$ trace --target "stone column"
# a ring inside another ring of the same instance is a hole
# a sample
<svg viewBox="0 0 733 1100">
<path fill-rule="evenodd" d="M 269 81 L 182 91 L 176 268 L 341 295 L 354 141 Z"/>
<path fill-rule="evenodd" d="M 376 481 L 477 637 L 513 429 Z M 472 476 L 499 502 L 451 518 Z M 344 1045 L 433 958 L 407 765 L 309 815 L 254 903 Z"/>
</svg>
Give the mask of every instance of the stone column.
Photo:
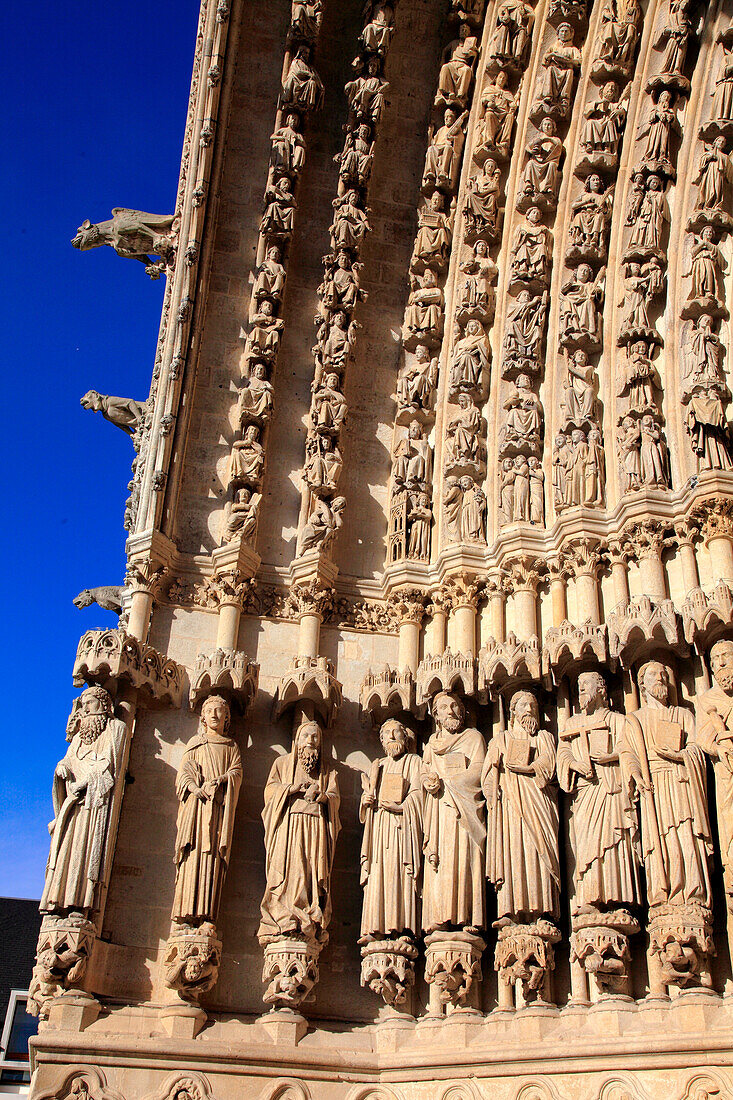
<svg viewBox="0 0 733 1100">
<path fill-rule="evenodd" d="M 695 522 L 685 518 L 675 523 L 675 532 L 683 577 L 684 591 L 688 593 L 700 587 L 700 579 L 694 545 L 694 540 L 698 530 L 698 526 Z"/>
<path fill-rule="evenodd" d="M 446 647 L 447 635 L 447 623 L 450 601 L 444 590 L 438 589 L 432 595 L 431 609 L 432 613 L 432 629 L 431 652 L 435 655 L 442 655 Z"/>
<path fill-rule="evenodd" d="M 480 584 L 475 577 L 469 574 L 461 574 L 447 578 L 446 587 L 450 594 L 452 609 L 452 617 L 455 629 L 456 650 L 460 653 L 467 656 L 474 656 L 476 651 L 476 618 L 478 598 L 482 589 Z"/>
<path fill-rule="evenodd" d="M 666 572 L 662 559 L 662 553 L 665 545 L 664 525 L 656 521 L 648 520 L 634 525 L 627 531 L 629 543 L 640 569 L 642 592 L 653 600 L 658 601 L 666 599 L 668 594 Z"/>
<path fill-rule="evenodd" d="M 288 607 L 299 624 L 298 656 L 314 658 L 319 655 L 320 631 L 323 620 L 333 606 L 334 589 L 324 586 L 318 579 L 302 583 L 292 583 L 286 602 Z"/>
<path fill-rule="evenodd" d="M 505 578 L 497 572 L 489 578 L 486 589 L 489 603 L 490 617 L 490 634 L 500 644 L 506 640 L 506 597 L 507 593 Z"/>
<path fill-rule="evenodd" d="M 552 613 L 552 625 L 559 628 L 568 618 L 566 576 L 567 578 L 565 557 L 559 556 L 548 564 L 549 572 L 549 583 Z"/>
<path fill-rule="evenodd" d="M 147 642 L 150 620 L 155 597 L 158 593 L 162 579 L 167 570 L 164 566 L 156 566 L 150 559 L 139 561 L 131 561 L 128 566 L 125 578 L 125 586 L 131 595 L 126 632 L 142 642 Z"/>
<path fill-rule="evenodd" d="M 509 564 L 513 589 L 516 613 L 517 636 L 522 642 L 538 634 L 537 621 L 537 590 L 540 582 L 539 561 L 527 555 L 522 555 Z"/>
<path fill-rule="evenodd" d="M 567 553 L 567 560 L 574 573 L 576 585 L 576 594 L 579 622 L 583 623 L 588 620 L 597 625 L 601 620 L 598 581 L 598 573 L 601 563 L 601 548 L 597 541 L 589 539 L 580 539 L 573 542 Z"/>
<path fill-rule="evenodd" d="M 615 606 L 625 605 L 629 603 L 630 595 L 628 576 L 628 564 L 629 550 L 625 539 L 616 539 L 609 542 L 609 557 L 611 565 L 611 574 L 613 585 Z"/>
<path fill-rule="evenodd" d="M 425 614 L 426 595 L 421 589 L 399 589 L 390 595 L 389 602 L 399 624 L 399 649 L 398 664 L 401 672 L 410 671 L 414 677 L 418 669 L 420 650 L 420 630 Z"/>
<path fill-rule="evenodd" d="M 705 501 L 696 512 L 703 520 L 702 534 L 710 556 L 713 578 L 715 582 L 721 579 L 733 585 L 733 502 L 729 498 L 715 497 Z"/>
</svg>

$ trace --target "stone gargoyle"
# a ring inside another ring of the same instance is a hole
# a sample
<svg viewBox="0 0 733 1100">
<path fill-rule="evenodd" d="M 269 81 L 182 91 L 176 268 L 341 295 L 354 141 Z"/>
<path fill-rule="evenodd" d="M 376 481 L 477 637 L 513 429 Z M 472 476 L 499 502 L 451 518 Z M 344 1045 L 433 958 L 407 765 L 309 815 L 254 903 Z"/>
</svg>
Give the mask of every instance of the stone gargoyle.
<svg viewBox="0 0 733 1100">
<path fill-rule="evenodd" d="M 146 407 L 145 403 L 133 399 L 101 394 L 95 390 L 89 390 L 81 397 L 80 402 L 83 408 L 96 412 L 101 412 L 104 418 L 121 429 L 128 435 L 133 436 L 142 423 Z"/>
<path fill-rule="evenodd" d="M 145 264 L 147 274 L 153 279 L 158 279 L 163 272 L 174 264 L 177 241 L 178 219 L 175 215 L 158 215 L 125 208 L 113 208 L 111 219 L 95 224 L 86 219 L 79 228 L 71 243 L 73 247 L 83 251 L 102 246 L 111 246 L 119 256 L 135 259 Z M 159 256 L 161 262 L 155 263 L 152 256 Z"/>
<path fill-rule="evenodd" d="M 83 609 L 97 603 L 102 609 L 111 611 L 121 615 L 122 607 L 122 598 L 125 590 L 123 586 L 117 586 L 102 586 L 91 589 L 84 589 L 73 600 L 74 605 L 79 609 Z"/>
</svg>

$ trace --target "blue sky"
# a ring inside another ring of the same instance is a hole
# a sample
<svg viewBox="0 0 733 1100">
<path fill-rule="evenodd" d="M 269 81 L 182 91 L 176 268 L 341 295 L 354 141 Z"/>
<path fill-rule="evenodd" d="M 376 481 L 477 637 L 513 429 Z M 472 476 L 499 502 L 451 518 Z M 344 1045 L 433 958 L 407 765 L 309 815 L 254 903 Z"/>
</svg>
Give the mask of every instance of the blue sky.
<svg viewBox="0 0 733 1100">
<path fill-rule="evenodd" d="M 164 283 L 149 281 L 141 264 L 119 258 L 108 247 L 80 254 L 69 243 L 81 221 L 107 219 L 114 205 L 168 214 L 174 206 L 198 12 L 198 0 L 41 0 L 33 5 L 4 3 L 0 15 L 0 35 L 6 47 L 0 73 L 5 122 L 0 197 L 4 228 L 0 387 L 4 421 L 1 568 L 4 585 L 0 659 L 4 680 L 4 730 L 0 787 L 0 896 L 40 897 L 47 851 L 52 770 L 66 749 L 64 727 L 74 694 L 71 671 L 78 638 L 84 630 L 116 621 L 97 607 L 78 612 L 71 601 L 81 588 L 122 581 L 124 569 L 123 511 L 133 452 L 129 438 L 101 418 L 81 409 L 79 398 L 87 389 L 144 399 L 149 390 Z"/>
</svg>

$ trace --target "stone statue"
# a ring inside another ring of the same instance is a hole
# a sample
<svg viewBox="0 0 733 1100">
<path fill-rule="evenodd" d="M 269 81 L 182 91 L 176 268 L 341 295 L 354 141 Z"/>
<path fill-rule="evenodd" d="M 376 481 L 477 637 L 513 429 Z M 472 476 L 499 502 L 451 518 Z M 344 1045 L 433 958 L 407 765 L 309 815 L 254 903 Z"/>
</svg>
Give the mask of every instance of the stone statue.
<svg viewBox="0 0 733 1100">
<path fill-rule="evenodd" d="M 546 291 L 541 295 L 532 295 L 529 290 L 522 289 L 514 300 L 509 299 L 503 345 L 504 354 L 503 377 L 509 377 L 517 373 L 536 373 L 540 366 L 540 352 L 544 330 L 548 296 Z"/>
<path fill-rule="evenodd" d="M 713 760 L 715 779 L 718 827 L 728 913 L 733 914 L 733 640 L 723 639 L 716 642 L 711 648 L 709 656 L 714 683 L 712 687 L 697 699 L 697 742 Z"/>
<path fill-rule="evenodd" d="M 503 408 L 508 412 L 499 436 L 500 454 L 539 454 L 542 434 L 544 413 L 539 397 L 532 391 L 530 379 L 525 375 L 519 375 L 514 383 L 513 392 L 503 401 Z"/>
<path fill-rule="evenodd" d="M 230 455 L 229 472 L 229 483 L 243 481 L 257 484 L 262 474 L 265 459 L 264 448 L 260 441 L 260 427 L 255 424 L 248 424 L 244 432 L 243 439 L 233 441 Z"/>
<path fill-rule="evenodd" d="M 494 84 L 485 84 L 482 94 L 482 115 L 477 125 L 476 147 L 483 154 L 504 159 L 509 155 L 514 124 L 518 108 L 518 94 L 511 93 L 507 88 L 508 77 L 505 71 L 499 70 L 494 78 Z"/>
<path fill-rule="evenodd" d="M 535 696 L 529 691 L 519 690 L 512 696 L 508 730 L 496 733 L 490 742 L 482 775 L 482 785 L 488 808 L 487 876 L 497 889 L 498 919 L 516 921 L 556 915 L 558 911 L 560 877 L 558 847 L 558 807 L 553 784 L 555 773 L 555 746 L 551 733 L 540 728 L 539 709 Z"/>
<path fill-rule="evenodd" d="M 360 36 L 360 40 L 366 51 L 381 57 L 385 55 L 394 32 L 394 11 L 392 3 L 381 0 L 377 0 L 369 5 L 369 16 Z"/>
<path fill-rule="evenodd" d="M 444 511 L 448 540 L 455 542 L 472 542 L 486 545 L 486 520 L 487 502 L 483 490 L 470 475 L 456 476 L 450 475 L 445 478 L 443 499 Z"/>
<path fill-rule="evenodd" d="M 572 26 L 564 21 L 557 27 L 555 43 L 548 49 L 542 60 L 542 68 L 535 100 L 532 106 L 532 114 L 540 116 L 550 114 L 558 118 L 566 118 L 569 114 L 572 96 L 575 71 L 580 68 L 581 50 L 573 44 L 574 34 Z"/>
<path fill-rule="evenodd" d="M 516 282 L 544 285 L 548 282 L 551 245 L 551 231 L 542 224 L 542 211 L 536 206 L 531 206 L 526 214 L 526 223 L 518 224 L 515 231 L 512 244 L 511 275 Z"/>
<path fill-rule="evenodd" d="M 367 214 L 359 205 L 360 201 L 358 192 L 352 188 L 341 197 L 334 199 L 332 203 L 335 212 L 334 219 L 331 229 L 331 246 L 334 253 L 338 253 L 342 249 L 357 251 L 366 234 L 371 230 Z"/>
<path fill-rule="evenodd" d="M 473 932 L 480 931 L 484 924 L 484 880 L 485 817 L 480 785 L 480 775 L 486 749 L 484 738 L 477 729 L 467 727 L 465 707 L 455 694 L 441 691 L 433 700 L 432 708 L 436 727 L 424 750 L 422 783 L 425 793 L 425 807 L 423 851 L 425 855 L 422 922 L 423 930 L 428 933 L 444 928 L 455 928 Z"/>
<path fill-rule="evenodd" d="M 340 187 L 345 190 L 355 186 L 364 188 L 370 179 L 373 160 L 373 151 L 372 128 L 369 124 L 363 122 L 347 132 L 342 152 L 334 156 L 334 162 L 340 165 L 339 177 L 340 181 Z"/>
<path fill-rule="evenodd" d="M 642 707 L 629 717 L 625 739 L 621 747 L 621 764 L 628 790 L 639 797 L 643 856 L 649 904 L 696 902 L 709 909 L 712 903 L 708 861 L 712 848 L 708 818 L 704 753 L 695 740 L 695 724 L 693 714 L 682 707 L 669 705 L 670 679 L 667 668 L 658 661 L 648 661 L 639 670 L 638 676 Z"/>
<path fill-rule="evenodd" d="M 439 73 L 438 88 L 434 103 L 435 106 L 454 106 L 463 110 L 467 107 L 473 74 L 473 69 L 478 53 L 477 39 L 472 35 L 468 24 L 462 21 L 459 32 L 459 39 L 449 45 L 445 55 L 446 59 Z"/>
<path fill-rule="evenodd" d="M 681 135 L 681 127 L 674 108 L 675 97 L 671 91 L 664 90 L 659 93 L 638 133 L 640 139 L 646 137 L 646 148 L 641 162 L 649 171 L 671 177 L 675 175 L 671 150 L 672 136 Z"/>
<path fill-rule="evenodd" d="M 430 557 L 430 534 L 432 519 L 432 509 L 430 503 L 430 497 L 427 492 L 422 491 L 410 494 L 410 504 L 407 517 L 408 525 L 408 538 L 406 555 L 409 559 L 427 561 Z"/>
<path fill-rule="evenodd" d="M 605 80 L 618 77 L 627 78 L 632 68 L 637 43 L 643 19 L 643 13 L 639 0 L 606 0 L 602 13 L 592 73 L 595 79 Z"/>
<path fill-rule="evenodd" d="M 324 88 L 319 76 L 309 63 L 310 55 L 310 46 L 301 46 L 291 61 L 290 66 L 282 85 L 281 106 L 285 108 L 292 106 L 302 111 L 319 110 L 323 104 Z"/>
<path fill-rule="evenodd" d="M 605 260 L 606 254 L 606 236 L 613 212 L 613 186 L 606 187 L 600 175 L 594 171 L 586 179 L 584 189 L 580 196 L 570 204 L 571 218 L 569 229 L 570 246 L 567 255 L 568 260 L 583 259 L 598 262 Z"/>
<path fill-rule="evenodd" d="M 555 209 L 561 178 L 559 165 L 564 151 L 563 142 L 557 134 L 557 127 L 553 117 L 543 117 L 539 127 L 541 135 L 529 143 L 526 150 L 527 160 L 519 183 L 517 209 L 526 210 L 537 204 L 550 209 Z"/>
<path fill-rule="evenodd" d="M 258 308 L 262 309 L 262 299 L 268 299 L 274 303 L 281 301 L 285 283 L 286 271 L 281 262 L 282 256 L 280 248 L 276 245 L 271 245 L 266 252 L 266 257 L 257 270 L 252 293 L 252 300 L 258 304 Z"/>
<path fill-rule="evenodd" d="M 488 383 L 491 352 L 489 341 L 481 321 L 472 319 L 467 322 L 464 334 L 454 345 L 450 376 L 450 394 L 453 398 L 462 391 L 473 393 L 482 391 Z"/>
<path fill-rule="evenodd" d="M 472 255 L 461 262 L 459 266 L 465 277 L 459 288 L 458 313 L 461 319 L 472 317 L 482 321 L 488 321 L 493 317 L 495 301 L 493 285 L 498 275 L 498 268 L 489 255 L 489 246 L 486 240 L 480 237 L 473 244 Z"/>
<path fill-rule="evenodd" d="M 330 879 L 336 841 L 340 830 L 338 781 L 336 770 L 323 752 L 321 727 L 314 721 L 306 721 L 295 731 L 291 752 L 277 758 L 272 766 L 265 789 L 263 814 L 266 855 L 266 888 L 261 907 L 261 921 L 258 932 L 259 944 L 267 945 L 283 937 L 297 937 L 320 944 L 326 942 L 331 913 Z"/>
<path fill-rule="evenodd" d="M 275 173 L 288 175 L 294 178 L 298 176 L 304 167 L 306 150 L 304 137 L 300 131 L 300 122 L 298 114 L 294 112 L 290 112 L 285 115 L 284 122 L 271 136 L 271 164 Z"/>
<path fill-rule="evenodd" d="M 655 43 L 655 48 L 664 50 L 662 61 L 661 72 L 663 77 L 681 77 L 690 38 L 693 34 L 693 25 L 688 15 L 690 0 L 670 0 L 665 24 Z M 686 80 L 680 86 L 684 91 L 689 87 Z"/>
<path fill-rule="evenodd" d="M 589 264 L 581 263 L 569 279 L 561 287 L 562 296 L 560 306 L 561 343 L 564 347 L 580 348 L 588 352 L 593 352 L 602 348 L 602 316 L 601 312 L 605 293 L 605 267 L 601 269 L 595 277 Z"/>
<path fill-rule="evenodd" d="M 413 358 L 406 357 L 398 378 L 395 395 L 399 409 L 427 411 L 431 405 L 437 380 L 438 362 L 437 357 L 432 357 L 428 348 L 418 343 L 415 349 Z"/>
<path fill-rule="evenodd" d="M 242 487 L 235 491 L 233 500 L 227 503 L 224 514 L 222 542 L 228 543 L 238 536 L 244 544 L 250 542 L 256 532 L 259 508 L 261 501 L 261 494 L 252 492 L 248 487 Z"/>
<path fill-rule="evenodd" d="M 437 346 L 443 331 L 444 319 L 444 293 L 438 285 L 436 273 L 428 267 L 422 276 L 410 275 L 411 290 L 404 316 L 403 327 L 403 339 L 406 344 L 421 343 L 431 346 Z"/>
<path fill-rule="evenodd" d="M 291 33 L 294 37 L 303 39 L 309 42 L 314 40 L 318 36 L 322 18 L 322 0 L 292 0 L 291 7 Z"/>
<path fill-rule="evenodd" d="M 418 489 L 425 491 L 432 481 L 432 450 L 428 438 L 419 421 L 415 420 L 410 423 L 407 436 L 397 442 L 394 453 L 394 465 L 393 478 L 395 486 L 412 490 Z"/>
<path fill-rule="evenodd" d="M 570 814 L 570 837 L 574 860 L 573 876 L 574 894 L 572 905 L 574 914 L 584 913 L 588 908 L 639 905 L 641 900 L 638 871 L 639 858 L 636 815 L 621 773 L 619 753 L 626 736 L 626 718 L 610 709 L 605 682 L 599 672 L 585 672 L 578 677 L 579 713 L 568 720 L 560 732 L 557 753 L 557 773 L 561 788 L 572 796 Z"/>
<path fill-rule="evenodd" d="M 426 205 L 418 212 L 418 230 L 415 241 L 411 263 L 412 271 L 421 272 L 430 267 L 437 271 L 445 271 L 449 260 L 452 237 L 453 215 L 445 212 L 445 197 L 440 190 L 435 190 Z"/>
<path fill-rule="evenodd" d="M 497 238 L 499 231 L 499 201 L 501 172 L 495 160 L 488 157 L 479 173 L 468 179 L 464 214 L 467 236 L 473 239 L 481 234 L 493 240 Z"/>
<path fill-rule="evenodd" d="M 329 502 L 322 499 L 317 499 L 308 520 L 300 532 L 298 543 L 298 555 L 316 549 L 324 553 L 328 550 L 338 531 L 343 526 L 343 515 L 346 505 L 346 499 L 340 495 Z"/>
<path fill-rule="evenodd" d="M 197 925 L 204 921 L 216 922 L 226 870 L 230 860 L 236 808 L 242 779 L 242 765 L 239 747 L 229 735 L 231 716 L 228 704 L 221 696 L 211 695 L 204 700 L 197 734 L 187 746 L 177 773 L 176 792 L 179 803 L 175 859 L 176 877 L 172 919 L 181 924 Z"/>
<path fill-rule="evenodd" d="M 449 465 L 470 466 L 478 470 L 481 464 L 482 450 L 480 435 L 482 428 L 481 414 L 471 394 L 459 391 L 457 398 L 459 410 L 446 427 L 446 457 Z"/>
<path fill-rule="evenodd" d="M 335 491 L 343 466 L 343 461 L 341 453 L 337 445 L 331 436 L 313 432 L 308 435 L 306 442 L 306 460 L 304 468 L 304 478 L 309 487 L 318 495 L 324 492 L 329 493 Z"/>
<path fill-rule="evenodd" d="M 627 411 L 641 413 L 656 409 L 655 394 L 662 389 L 659 373 L 648 355 L 648 345 L 643 341 L 639 341 L 629 346 L 626 361 L 620 360 L 618 364 L 620 376 L 616 395 L 625 399 Z"/>
<path fill-rule="evenodd" d="M 670 473 L 669 452 L 659 424 L 654 414 L 648 413 L 641 417 L 640 425 L 641 431 L 640 461 L 642 483 L 647 486 L 670 488 Z"/>
<path fill-rule="evenodd" d="M 347 404 L 339 389 L 339 379 L 337 373 L 330 373 L 325 375 L 322 381 L 314 391 L 312 400 L 311 413 L 311 423 L 316 430 L 324 434 L 338 434 L 345 421 L 347 413 Z"/>
<path fill-rule="evenodd" d="M 659 262 L 655 257 L 645 263 L 631 261 L 624 266 L 624 275 L 625 295 L 619 305 L 626 305 L 627 309 L 620 326 L 619 343 L 644 343 L 646 348 L 646 340 L 657 342 L 657 335 L 650 317 L 649 308 L 652 299 L 664 290 L 664 275 Z"/>
<path fill-rule="evenodd" d="M 626 120 L 630 90 L 629 84 L 620 98 L 618 84 L 612 80 L 603 83 L 598 100 L 589 104 L 585 109 L 583 116 L 584 120 L 579 142 L 582 151 L 575 168 L 578 173 L 590 170 L 613 171 L 617 166 L 620 143 Z"/>
<path fill-rule="evenodd" d="M 363 775 L 360 816 L 364 829 L 361 851 L 361 881 L 364 891 L 360 944 L 375 939 L 407 935 L 414 938 L 419 935 L 418 905 L 422 860 L 422 811 L 421 760 L 414 750 L 414 734 L 398 721 L 389 719 L 381 726 L 380 739 L 385 756 L 374 761 L 368 773 Z"/>
<path fill-rule="evenodd" d="M 465 111 L 461 113 L 447 106 L 444 113 L 444 124 L 435 130 L 430 127 L 430 144 L 427 152 L 424 172 L 422 182 L 423 190 L 431 191 L 437 187 L 451 194 L 455 191 L 458 181 L 458 176 L 465 137 L 465 125 L 469 114 Z"/>
<path fill-rule="evenodd" d="M 633 227 L 625 255 L 627 259 L 639 258 L 644 259 L 654 256 L 664 259 L 663 236 L 665 225 L 671 219 L 662 179 L 659 175 L 653 174 L 648 177 L 638 211 L 635 204 L 628 209 L 625 225 Z"/>
<path fill-rule="evenodd" d="M 348 100 L 353 123 L 357 125 L 363 121 L 375 126 L 379 120 L 384 106 L 384 97 L 389 85 L 380 75 L 381 67 L 381 62 L 378 56 L 371 56 L 367 63 L 367 76 L 360 75 L 346 84 L 344 90 Z"/>
<path fill-rule="evenodd" d="M 318 330 L 317 337 L 317 342 L 313 350 L 314 355 L 322 370 L 330 372 L 335 371 L 339 373 L 343 372 L 351 354 L 356 332 L 359 326 L 357 321 L 349 322 L 347 314 L 344 310 L 337 309 L 323 321 Z"/>
<path fill-rule="evenodd" d="M 124 398 L 101 394 L 94 390 L 88 390 L 80 400 L 81 407 L 96 412 L 101 412 L 104 418 L 131 436 L 141 427 L 146 410 L 146 403 Z"/>
<path fill-rule="evenodd" d="M 520 70 L 524 67 L 530 41 L 530 35 L 534 19 L 533 8 L 522 0 L 504 0 L 497 9 L 495 18 L 496 22 L 488 47 L 487 68 L 491 70 L 509 67 Z"/>
<path fill-rule="evenodd" d="M 178 220 L 175 215 L 156 215 L 125 208 L 114 208 L 110 220 L 93 225 L 88 219 L 83 222 L 72 241 L 73 247 L 82 251 L 106 245 L 112 247 L 119 256 L 138 260 L 145 265 L 147 274 L 153 279 L 158 279 L 163 271 L 174 264 L 177 242 Z M 159 256 L 161 263 L 154 263 L 152 256 Z"/>
<path fill-rule="evenodd" d="M 114 717 L 113 701 L 109 693 L 100 686 L 92 686 L 83 692 L 75 709 L 69 748 L 55 770 L 52 791 L 54 818 L 49 827 L 51 842 L 40 909 L 42 913 L 64 915 L 74 913 L 90 919 L 99 908 L 104 880 L 112 800 L 120 776 L 126 733 L 125 724 Z"/>
<path fill-rule="evenodd" d="M 694 316 L 702 312 L 711 313 L 721 313 L 725 308 L 724 296 L 722 287 L 723 277 L 727 267 L 722 251 L 716 242 L 716 233 L 713 226 L 705 225 L 694 243 L 691 252 L 689 270 L 683 272 L 683 276 L 692 279 L 684 316 Z"/>
<path fill-rule="evenodd" d="M 565 361 L 567 377 L 563 385 L 563 392 L 560 402 L 563 413 L 563 428 L 567 429 L 570 424 L 580 427 L 593 420 L 596 407 L 596 390 L 595 369 L 588 361 L 585 351 L 578 350 L 572 356 L 565 350 Z"/>
<path fill-rule="evenodd" d="M 696 202 L 696 209 L 705 211 L 711 214 L 722 212 L 727 204 L 730 184 L 733 179 L 733 168 L 730 155 L 726 150 L 727 140 L 722 135 L 715 138 L 712 143 L 706 143 L 697 164 L 697 172 L 692 182 L 698 186 L 698 194 Z"/>
<path fill-rule="evenodd" d="M 713 118 L 721 122 L 726 122 L 733 119 L 733 41 L 730 36 L 729 32 L 724 31 L 718 37 L 717 42 L 721 45 L 723 54 L 723 63 L 721 73 L 717 80 L 712 94 L 714 99 L 713 106 Z"/>
<path fill-rule="evenodd" d="M 275 317 L 275 304 L 271 298 L 261 298 L 256 304 L 256 311 L 251 318 L 251 327 L 247 335 L 246 352 L 249 361 L 261 359 L 271 361 L 275 359 L 279 350 L 281 335 L 284 324 L 283 320 Z"/>
<path fill-rule="evenodd" d="M 244 424 L 250 420 L 255 419 L 263 422 L 269 419 L 273 404 L 273 387 L 267 378 L 267 366 L 262 363 L 256 362 L 251 365 L 249 377 L 240 393 L 239 404 L 239 412 L 240 424 Z"/>
<path fill-rule="evenodd" d="M 545 516 L 544 501 L 544 487 L 545 475 L 539 458 L 535 456 L 530 456 L 527 461 L 529 470 L 529 491 L 530 495 L 529 510 L 529 522 L 533 524 L 544 525 Z"/>
<path fill-rule="evenodd" d="M 288 238 L 292 233 L 294 226 L 294 214 L 297 204 L 292 189 L 292 184 L 289 176 L 285 175 L 267 187 L 265 194 L 266 206 L 259 227 L 260 233 L 269 238 Z"/>
</svg>

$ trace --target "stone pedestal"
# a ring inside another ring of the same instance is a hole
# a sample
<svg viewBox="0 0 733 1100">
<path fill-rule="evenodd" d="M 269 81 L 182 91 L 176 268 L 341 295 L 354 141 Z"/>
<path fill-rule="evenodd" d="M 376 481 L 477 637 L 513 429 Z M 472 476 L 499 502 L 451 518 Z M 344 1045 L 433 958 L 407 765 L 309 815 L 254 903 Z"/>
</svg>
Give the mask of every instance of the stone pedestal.
<svg viewBox="0 0 733 1100">
<path fill-rule="evenodd" d="M 96 936 L 95 924 L 80 915 L 63 916 L 45 915 L 42 921 L 37 950 L 37 960 L 34 968 L 29 990 L 28 1012 L 43 1018 L 48 1017 L 51 999 L 59 997 L 65 990 L 70 990 L 79 985 L 83 979 Z"/>
<path fill-rule="evenodd" d="M 167 987 L 175 992 L 183 1002 L 195 1003 L 216 984 L 221 958 L 221 944 L 215 926 L 211 923 L 204 923 L 197 927 L 184 925 L 175 925 L 169 937 L 164 962 L 164 978 Z"/>
<path fill-rule="evenodd" d="M 278 1009 L 297 1009 L 303 1001 L 311 999 L 312 990 L 319 978 L 318 961 L 322 945 L 295 937 L 284 937 L 265 946 L 262 980 L 268 984 L 263 997 L 264 1002 Z"/>
<path fill-rule="evenodd" d="M 649 935 L 649 991 L 651 997 L 666 997 L 673 990 L 696 989 L 700 991 L 711 989 L 710 957 L 715 954 L 711 911 L 704 907 L 693 903 L 685 905 L 664 904 L 650 908 L 648 929 Z"/>
<path fill-rule="evenodd" d="M 560 940 L 560 933 L 551 921 L 542 919 L 529 924 L 509 923 L 500 928 L 495 953 L 495 967 L 499 976 L 499 1010 L 509 1010 L 533 1005 L 549 1005 L 553 1003 L 551 992 L 551 973 L 555 965 L 553 945 Z"/>
<path fill-rule="evenodd" d="M 599 1001 L 604 996 L 628 996 L 630 992 L 628 968 L 631 960 L 628 937 L 639 932 L 640 925 L 627 911 L 622 909 L 609 912 L 592 912 L 574 916 L 570 943 L 571 949 L 570 958 L 573 1003 L 580 1004 Z"/>
<path fill-rule="evenodd" d="M 480 936 L 463 931 L 436 931 L 427 936 L 425 942 L 426 957 L 425 968 L 425 978 L 430 986 L 430 997 L 429 1012 L 431 1016 L 441 1016 L 458 1010 L 478 1012 L 478 988 L 476 984 L 481 980 L 481 957 L 486 945 Z"/>
<path fill-rule="evenodd" d="M 404 1006 L 408 998 L 408 994 L 415 981 L 415 961 L 418 955 L 417 949 L 413 942 L 406 937 L 376 940 L 362 945 L 361 984 L 382 998 L 385 1004 L 393 1008 Z"/>
</svg>

